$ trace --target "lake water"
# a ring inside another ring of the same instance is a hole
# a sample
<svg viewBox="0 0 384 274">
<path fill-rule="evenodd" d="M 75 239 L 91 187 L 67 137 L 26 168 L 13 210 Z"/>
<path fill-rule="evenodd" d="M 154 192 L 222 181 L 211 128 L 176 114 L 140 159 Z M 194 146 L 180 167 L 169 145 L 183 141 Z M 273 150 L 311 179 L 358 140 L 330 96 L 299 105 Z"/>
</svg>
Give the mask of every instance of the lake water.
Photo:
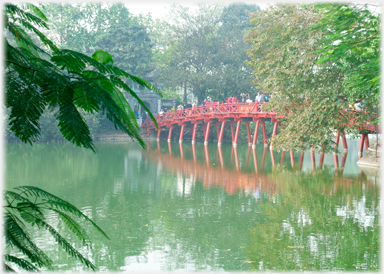
<svg viewBox="0 0 384 274">
<path fill-rule="evenodd" d="M 337 157 L 336 170 L 334 156 L 325 156 L 320 170 L 320 155 L 315 153 L 315 166 L 312 165 L 310 152 L 305 153 L 301 163 L 299 154 L 295 154 L 293 168 L 289 152 L 272 154 L 261 145 L 255 149 L 239 144 L 236 150 L 224 143 L 220 150 L 215 143 L 209 146 L 160 142 L 150 142 L 146 151 L 133 143 L 97 143 L 98 154 L 68 144 L 36 144 L 32 146 L 16 143 L 6 143 L 5 189 L 23 185 L 37 186 L 71 202 L 96 222 L 111 237 L 110 242 L 88 226 L 94 249 L 86 249 L 76 242 L 74 246 L 95 263 L 101 271 L 268 271 L 333 271 L 380 270 L 380 192 L 379 179 L 365 175 L 356 164 L 358 141 L 348 140 L 349 154 Z M 83 266 L 66 255 L 46 233 L 36 232 L 35 240 L 55 262 L 55 271 L 86 271 Z M 64 230 L 61 223 L 56 223 L 56 228 L 74 242 L 76 238 Z"/>
</svg>

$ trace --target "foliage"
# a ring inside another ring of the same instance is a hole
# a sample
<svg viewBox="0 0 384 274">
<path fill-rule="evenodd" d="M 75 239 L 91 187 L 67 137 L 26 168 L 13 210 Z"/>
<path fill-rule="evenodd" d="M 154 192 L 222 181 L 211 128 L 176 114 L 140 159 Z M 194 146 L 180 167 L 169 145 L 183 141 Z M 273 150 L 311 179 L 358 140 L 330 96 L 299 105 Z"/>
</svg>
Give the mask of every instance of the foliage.
<svg viewBox="0 0 384 274">
<path fill-rule="evenodd" d="M 324 47 L 317 52 L 321 54 L 318 64 L 330 59 L 336 63 L 354 63 L 353 70 L 344 76 L 346 91 L 349 97 L 349 101 L 354 103 L 364 100 L 365 106 L 379 104 L 380 96 L 380 36 L 380 15 L 369 10 L 375 6 L 366 4 L 362 5 L 346 3 L 344 4 L 334 4 L 320 5 L 321 11 L 326 15 L 322 20 L 313 26 L 314 30 L 320 29 L 326 33 L 323 39 Z"/>
<path fill-rule="evenodd" d="M 199 102 L 208 95 L 209 90 L 213 88 L 216 72 L 214 61 L 217 51 L 215 44 L 215 34 L 218 28 L 218 22 L 221 11 L 221 5 L 213 5 L 201 4 L 197 6 L 197 11 L 193 12 L 189 8 L 174 4 L 171 8 L 170 18 L 166 25 L 170 37 L 168 41 L 167 47 L 159 60 L 159 69 L 161 72 L 161 79 L 165 86 L 172 88 L 180 87 L 189 88 L 198 98 Z"/>
<path fill-rule="evenodd" d="M 254 98 L 256 93 L 256 86 L 252 84 L 251 85 L 252 77 L 251 69 L 244 63 L 247 59 L 247 50 L 250 49 L 250 43 L 245 43 L 245 37 L 251 26 L 250 23 L 249 15 L 259 12 L 260 8 L 256 5 L 252 4 L 239 3 L 235 3 L 225 6 L 220 17 L 220 27 L 218 31 L 217 44 L 219 51 L 215 61 L 219 69 L 220 79 L 216 82 L 216 86 L 214 90 L 216 94 L 212 96 L 224 102 L 229 96 L 237 96 L 238 99 L 241 93 L 249 93 L 251 98 Z"/>
<path fill-rule="evenodd" d="M 371 112 L 354 115 L 350 112 L 346 112 L 348 105 L 348 95 L 343 84 L 344 71 L 339 64 L 335 65 L 331 59 L 318 64 L 319 57 L 316 51 L 323 47 L 324 34 L 320 29 L 312 30 L 311 26 L 320 22 L 325 15 L 311 5 L 284 4 L 272 7 L 253 16 L 250 23 L 255 25 L 247 39 L 252 43 L 252 48 L 248 53 L 251 59 L 248 63 L 254 70 L 253 74 L 255 78 L 253 82 L 264 91 L 273 95 L 266 109 L 271 110 L 276 110 L 281 119 L 283 127 L 279 135 L 274 138 L 274 148 L 279 149 L 300 151 L 312 148 L 326 152 L 335 151 L 333 147 L 334 130 L 341 128 L 345 125 L 350 123 L 350 119 L 355 119 L 357 123 L 345 128 L 346 133 L 356 130 L 360 122 L 365 122 L 373 117 Z"/>
<path fill-rule="evenodd" d="M 248 13 L 260 11 L 259 6 L 236 3 L 227 6 L 217 5 L 197 5 L 195 11 L 180 5 L 173 5 L 168 21 L 157 21 L 152 28 L 154 29 L 151 34 L 159 44 L 155 57 L 159 65 L 158 68 L 161 73 L 161 79 L 166 87 L 188 90 L 198 97 L 199 104 L 205 97 L 209 96 L 216 100 L 225 101 L 228 96 L 239 95 L 243 92 L 255 92 L 255 86 L 250 84 L 251 78 L 251 73 L 244 63 L 246 59 L 246 51 L 249 46 L 244 41 L 244 36 L 249 26 Z M 162 37 L 172 37 L 167 39 Z"/>
<path fill-rule="evenodd" d="M 163 98 L 166 99 L 175 99 L 177 105 L 181 103 L 183 101 L 181 96 L 175 91 L 171 89 L 165 88 L 162 90 Z"/>
<path fill-rule="evenodd" d="M 152 59 L 152 45 L 145 26 L 139 22 L 140 19 L 132 15 L 126 7 L 121 3 L 104 4 L 100 3 L 81 3 L 73 4 L 50 3 L 43 6 L 43 10 L 47 13 L 52 31 L 46 34 L 54 39 L 58 40 L 61 48 L 70 48 L 81 52 L 85 54 L 91 54 L 96 49 L 102 49 L 108 52 L 112 55 L 115 65 L 129 73 L 133 74 L 152 82 L 156 79 L 147 75 L 155 68 Z M 129 81 L 129 85 L 133 88 L 135 83 Z"/>
<path fill-rule="evenodd" d="M 70 242 L 61 235 L 54 227 L 52 221 L 58 219 L 81 241 L 82 245 L 90 246 L 90 240 L 85 230 L 74 218 L 87 221 L 93 225 L 104 237 L 109 238 L 102 229 L 73 205 L 39 188 L 31 186 L 22 186 L 14 189 L 14 191 L 5 191 L 5 203 L 4 207 L 5 211 L 4 219 L 5 225 L 5 239 L 7 246 L 5 254 L 5 269 L 8 271 L 14 271 L 14 264 L 18 268 L 30 271 L 37 271 L 42 267 L 52 270 L 53 262 L 36 244 L 32 239 L 30 231 L 34 230 L 34 227 L 48 231 L 59 245 L 71 256 L 77 259 L 93 270 L 97 269 L 95 265 L 75 249 Z M 14 255 L 22 252 L 26 259 L 20 256 Z M 50 217 L 49 214 L 55 214 L 55 218 Z"/>
<path fill-rule="evenodd" d="M 121 90 L 129 93 L 140 103 L 154 121 L 154 117 L 133 90 L 125 83 L 125 79 L 159 92 L 155 86 L 113 65 L 112 57 L 107 52 L 99 51 L 91 57 L 69 49 L 60 49 L 37 28 L 48 28 L 44 14 L 35 6 L 29 4 L 21 6 L 10 4 L 6 4 L 4 10 L 6 20 L 5 29 L 5 41 L 6 55 L 5 60 L 6 84 L 5 91 L 6 107 L 10 109 L 9 122 L 11 129 L 21 141 L 32 143 L 39 139 L 41 127 L 38 121 L 46 108 L 58 109 L 56 116 L 61 133 L 65 139 L 83 147 L 95 150 L 88 125 L 81 114 L 80 109 L 90 113 L 102 112 L 115 126 L 136 140 L 145 148 L 145 144 L 139 134 L 140 129 L 133 112 Z M 41 42 L 43 46 L 38 46 L 32 39 L 33 37 Z"/>
</svg>

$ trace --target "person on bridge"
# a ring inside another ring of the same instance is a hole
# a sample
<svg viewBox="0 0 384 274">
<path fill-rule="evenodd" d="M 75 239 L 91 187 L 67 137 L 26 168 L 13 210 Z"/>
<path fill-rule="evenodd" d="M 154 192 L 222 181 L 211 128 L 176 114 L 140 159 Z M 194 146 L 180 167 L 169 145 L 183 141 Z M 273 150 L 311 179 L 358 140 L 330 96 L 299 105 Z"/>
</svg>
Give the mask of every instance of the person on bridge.
<svg viewBox="0 0 384 274">
<path fill-rule="evenodd" d="M 246 100 L 247 95 L 245 93 L 242 93 L 240 94 L 243 104 Z"/>
<path fill-rule="evenodd" d="M 234 95 L 232 98 L 232 103 L 235 104 L 237 103 L 237 99 Z"/>
<path fill-rule="evenodd" d="M 255 98 L 255 102 L 260 102 L 261 97 L 260 92 L 258 92 L 256 97 Z"/>
<path fill-rule="evenodd" d="M 260 96 L 260 101 L 258 102 L 262 103 L 265 103 L 266 102 L 265 97 L 265 96 L 266 95 L 262 94 Z"/>
<path fill-rule="evenodd" d="M 190 101 L 189 101 L 185 108 L 187 109 L 192 108 L 192 105 Z"/>
</svg>

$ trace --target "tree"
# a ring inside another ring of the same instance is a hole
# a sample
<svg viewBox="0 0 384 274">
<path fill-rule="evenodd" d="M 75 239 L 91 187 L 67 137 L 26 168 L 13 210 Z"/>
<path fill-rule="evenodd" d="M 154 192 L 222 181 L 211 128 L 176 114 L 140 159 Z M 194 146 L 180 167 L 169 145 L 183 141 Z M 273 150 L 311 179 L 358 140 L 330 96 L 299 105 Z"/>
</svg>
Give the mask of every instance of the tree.
<svg viewBox="0 0 384 274">
<path fill-rule="evenodd" d="M 145 26 L 140 22 L 139 18 L 133 16 L 125 6 L 121 3 L 106 4 L 96 3 L 66 4 L 53 3 L 43 6 L 43 10 L 47 12 L 53 30 L 46 34 L 59 41 L 60 48 L 69 48 L 85 54 L 92 54 L 95 49 L 102 49 L 110 54 L 113 58 L 115 65 L 127 72 L 138 76 L 145 79 L 148 74 L 155 68 L 152 61 L 152 45 Z M 128 81 L 128 85 L 133 88 L 135 83 Z"/>
<path fill-rule="evenodd" d="M 281 133 L 273 139 L 275 149 L 294 150 L 300 151 L 312 148 L 327 152 L 334 151 L 334 129 L 341 129 L 346 125 L 350 125 L 350 119 L 355 119 L 357 123 L 343 129 L 347 132 L 356 132 L 360 122 L 365 122 L 370 118 L 370 113 L 362 113 L 354 118 L 344 111 L 348 108 L 348 95 L 342 80 L 345 74 L 342 64 L 335 64 L 329 59 L 319 64 L 320 57 L 317 53 L 323 46 L 324 32 L 319 29 L 312 31 L 311 26 L 318 23 L 325 15 L 312 5 L 290 5 L 286 4 L 272 7 L 255 15 L 251 19 L 251 24 L 255 25 L 247 39 L 252 43 L 252 48 L 248 53 L 251 60 L 248 64 L 253 68 L 254 82 L 258 87 L 273 95 L 267 110 L 276 110 L 278 116 L 284 116 L 280 120 L 282 124 Z"/>
<path fill-rule="evenodd" d="M 371 107 L 378 104 L 380 100 L 380 71 L 379 67 L 380 61 L 380 15 L 371 11 L 374 6 L 366 4 L 362 5 L 358 4 L 349 4 L 324 4 L 319 6 L 325 15 L 323 19 L 311 28 L 315 31 L 319 29 L 326 33 L 323 38 L 323 48 L 317 51 L 322 56 L 318 61 L 319 64 L 330 59 L 335 63 L 354 63 L 353 71 L 347 71 L 344 77 L 346 93 L 350 102 L 357 102 L 364 101 L 366 107 Z"/>
<path fill-rule="evenodd" d="M 26 11 L 16 5 L 7 4 L 4 10 L 6 21 L 5 27 L 6 31 L 5 43 L 6 53 L 5 63 L 6 81 L 5 93 L 6 107 L 10 109 L 9 122 L 11 129 L 21 141 L 31 143 L 37 140 L 40 134 L 40 128 L 39 119 L 46 108 L 57 110 L 56 116 L 61 133 L 65 139 L 85 148 L 95 150 L 88 126 L 78 110 L 82 109 L 89 113 L 102 112 L 118 128 L 136 140 L 145 148 L 145 145 L 139 134 L 140 127 L 137 123 L 132 110 L 121 90 L 129 93 L 137 100 L 155 121 L 149 110 L 132 89 L 125 83 L 125 79 L 159 92 L 155 86 L 113 65 L 113 60 L 109 53 L 100 50 L 95 52 L 91 57 L 81 53 L 67 49 L 60 49 L 37 28 L 47 28 L 46 17 L 37 7 L 29 4 L 24 7 L 30 11 Z M 42 46 L 36 45 L 32 39 L 32 34 L 41 41 Z"/>
<path fill-rule="evenodd" d="M 68 49 L 60 49 L 38 29 L 47 29 L 47 19 L 39 8 L 31 4 L 16 5 L 6 4 L 4 8 L 5 26 L 5 74 L 6 78 L 5 95 L 5 105 L 9 114 L 10 129 L 20 140 L 31 144 L 39 138 L 41 130 L 39 120 L 47 109 L 54 111 L 63 137 L 79 146 L 95 150 L 84 112 L 91 113 L 103 112 L 114 125 L 138 141 L 144 147 L 144 143 L 139 134 L 139 127 L 132 111 L 121 90 L 128 92 L 144 107 L 155 122 L 154 118 L 145 105 L 125 83 L 124 79 L 129 79 L 136 83 L 158 92 L 158 89 L 151 84 L 113 65 L 113 59 L 109 53 L 99 50 L 90 56 Z M 24 185 L 12 191 L 5 191 L 5 237 L 7 246 L 4 266 L 6 270 L 13 271 L 12 264 L 24 270 L 35 271 L 42 267 L 52 269 L 52 261 L 33 241 L 28 231 L 34 226 L 48 231 L 70 256 L 78 259 L 88 267 L 95 270 L 96 266 L 75 249 L 52 225 L 47 217 L 47 212 L 54 212 L 57 216 L 80 240 L 83 245 L 90 245 L 85 229 L 72 217 L 75 216 L 90 223 L 107 238 L 109 237 L 89 218 L 71 204 L 39 188 Z M 17 251 L 25 255 L 27 259 L 20 257 Z"/>
<path fill-rule="evenodd" d="M 39 229 L 45 229 L 52 235 L 57 243 L 71 256 L 79 260 L 94 271 L 98 268 L 74 248 L 70 242 L 66 239 L 55 229 L 53 224 L 58 219 L 63 222 L 72 233 L 80 240 L 83 245 L 90 247 L 90 240 L 84 228 L 80 225 L 76 219 L 84 220 L 90 223 L 103 235 L 108 239 L 109 238 L 102 229 L 73 205 L 39 188 L 31 186 L 22 186 L 14 189 L 14 191 L 5 191 L 4 219 L 5 227 L 5 239 L 7 246 L 5 254 L 5 270 L 13 272 L 12 263 L 19 268 L 29 271 L 37 271 L 42 267 L 52 270 L 53 262 L 34 242 L 29 232 L 35 226 Z M 26 259 L 13 254 L 20 252 L 25 255 Z M 48 218 L 48 213 L 55 214 L 57 218 Z"/>
<path fill-rule="evenodd" d="M 191 89 L 194 95 L 198 97 L 199 102 L 209 95 L 214 86 L 215 81 L 217 81 L 217 65 L 215 62 L 216 55 L 218 50 L 215 44 L 216 42 L 219 18 L 221 11 L 221 5 L 215 5 L 199 4 L 194 12 L 188 8 L 180 5 L 173 5 L 170 12 L 170 19 L 167 24 L 168 32 L 170 36 L 167 47 L 160 58 L 158 57 L 159 68 L 164 85 L 170 88 L 184 88 L 186 94 L 186 89 Z M 183 99 L 186 100 L 186 95 Z"/>
<path fill-rule="evenodd" d="M 216 98 L 224 101 L 230 96 L 240 96 L 240 93 L 250 93 L 251 98 L 253 98 L 256 91 L 256 86 L 251 84 L 252 78 L 252 74 L 250 69 L 245 62 L 247 59 L 247 50 L 250 49 L 250 43 L 245 43 L 245 37 L 251 26 L 250 21 L 249 14 L 260 12 L 260 6 L 242 3 L 234 3 L 224 7 L 224 8 L 220 17 L 221 24 L 218 33 L 218 43 L 219 51 L 216 62 L 219 67 L 221 81 L 217 81 L 216 89 L 217 93 Z"/>
</svg>

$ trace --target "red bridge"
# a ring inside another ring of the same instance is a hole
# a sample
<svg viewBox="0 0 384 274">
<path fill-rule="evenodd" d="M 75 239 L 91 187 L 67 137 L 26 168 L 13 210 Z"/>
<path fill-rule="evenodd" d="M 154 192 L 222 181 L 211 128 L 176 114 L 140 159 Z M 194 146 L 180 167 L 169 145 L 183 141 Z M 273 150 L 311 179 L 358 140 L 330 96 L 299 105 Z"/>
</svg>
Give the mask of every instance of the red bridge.
<svg viewBox="0 0 384 274">
<path fill-rule="evenodd" d="M 158 129 L 149 117 L 143 122 L 142 126 L 148 136 L 153 132 L 157 130 L 157 140 L 160 140 L 160 135 L 163 130 L 168 130 L 168 142 L 172 141 L 171 140 L 173 129 L 180 127 L 179 143 L 183 142 L 185 128 L 189 127 L 192 134 L 192 144 L 194 144 L 196 138 L 197 126 L 201 124 L 204 136 L 204 144 L 207 145 L 209 137 L 211 124 L 215 124 L 217 132 L 218 146 L 221 146 L 225 126 L 228 121 L 231 129 L 232 142 L 233 146 L 237 146 L 241 122 L 244 122 L 247 129 L 248 144 L 254 148 L 256 145 L 259 127 L 261 123 L 262 129 L 264 146 L 268 145 L 265 125 L 265 121 L 269 120 L 274 123 L 272 136 L 276 135 L 277 129 L 280 122 L 276 119 L 284 117 L 277 116 L 277 112 L 269 112 L 263 111 L 263 103 L 244 103 L 226 104 L 222 103 L 217 105 L 199 106 L 181 110 L 169 111 L 161 115 L 157 114 L 155 117 L 158 124 Z M 361 140 L 359 150 L 361 154 L 365 142 L 367 149 L 369 146 L 368 137 L 368 133 L 361 133 Z M 375 131 L 374 125 L 366 124 L 360 128 L 370 131 Z M 252 139 L 249 123 L 255 121 L 256 125 Z M 344 148 L 347 151 L 347 145 L 344 131 L 341 131 Z M 338 144 L 340 132 L 338 130 L 335 142 Z M 352 115 L 357 111 L 348 110 Z M 233 126 L 236 121 L 236 128 Z M 271 147 L 274 145 L 271 142 Z"/>
</svg>

